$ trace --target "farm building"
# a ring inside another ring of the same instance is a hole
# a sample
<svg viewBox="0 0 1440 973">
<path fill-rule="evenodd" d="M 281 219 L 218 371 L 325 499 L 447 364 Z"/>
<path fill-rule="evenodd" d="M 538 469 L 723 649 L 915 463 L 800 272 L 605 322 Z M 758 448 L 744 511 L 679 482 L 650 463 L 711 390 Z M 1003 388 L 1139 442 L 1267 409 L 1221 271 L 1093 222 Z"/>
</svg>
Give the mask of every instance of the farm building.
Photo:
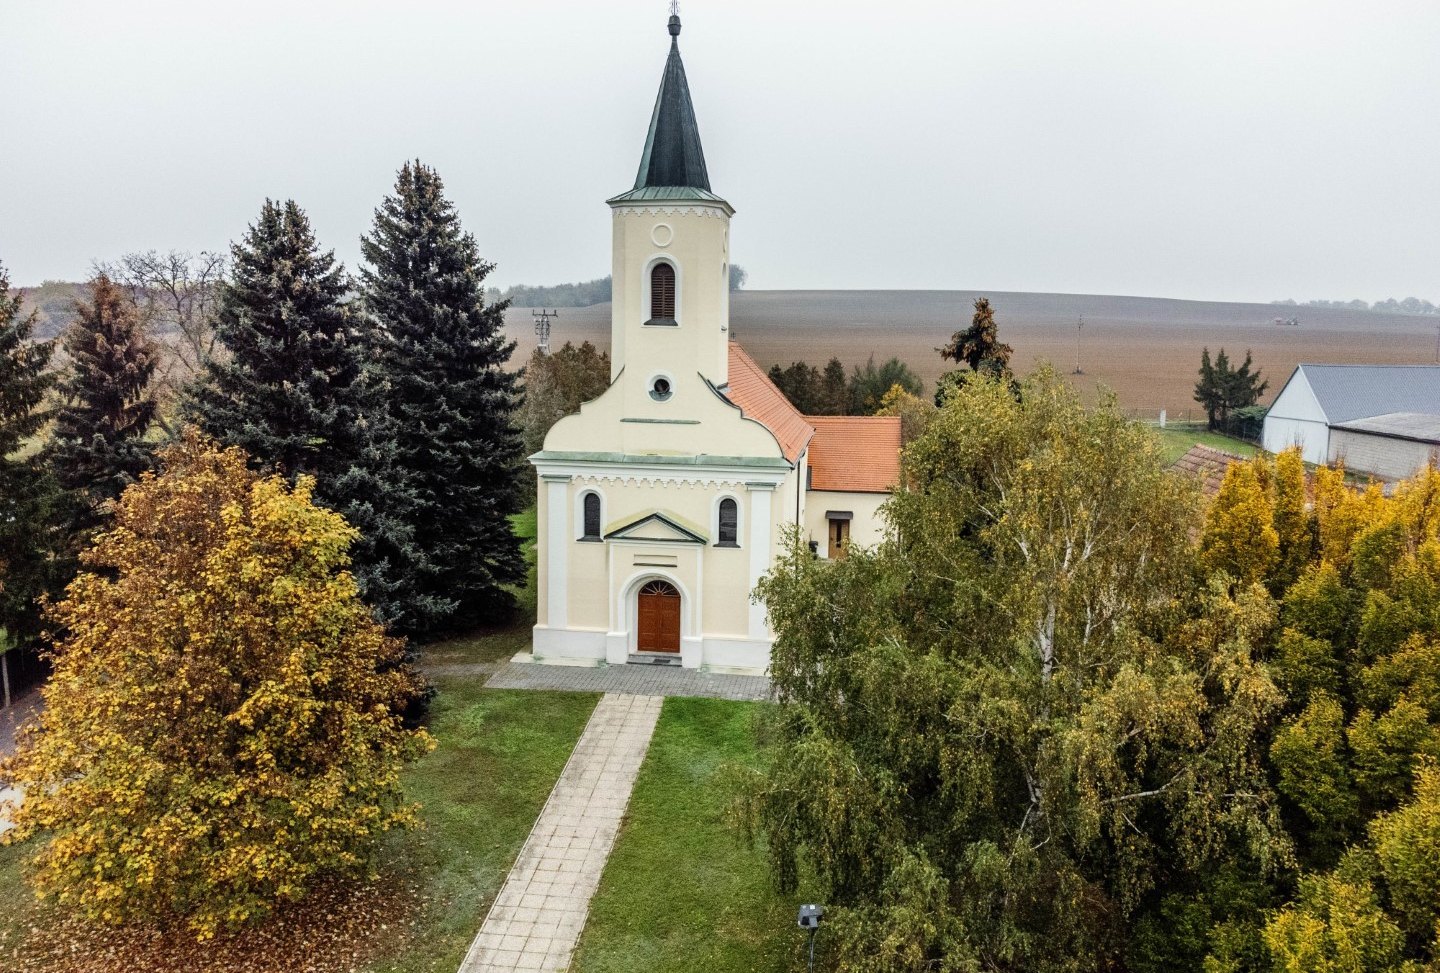
<svg viewBox="0 0 1440 973">
<path fill-rule="evenodd" d="M 810 417 L 799 413 L 733 337 L 729 314 L 729 204 L 711 189 L 678 45 L 679 17 L 670 17 L 670 49 L 634 188 L 610 199 L 613 244 L 612 371 L 609 389 L 554 425 L 531 461 L 539 474 L 537 562 L 538 615 L 533 644 L 537 661 L 622 664 L 636 663 L 765 670 L 773 641 L 764 607 L 750 597 L 792 530 L 798 530 L 819 558 L 843 557 L 850 544 L 873 544 L 881 535 L 880 505 L 899 476 L 900 418 Z"/>
<path fill-rule="evenodd" d="M 1275 453 L 1298 444 L 1307 463 L 1320 464 L 1344 460 L 1348 468 L 1388 479 L 1401 479 L 1414 473 L 1434 454 L 1440 422 L 1440 365 L 1348 365 L 1304 364 L 1297 366 L 1270 408 L 1264 423 L 1263 446 Z"/>
<path fill-rule="evenodd" d="M 1397 480 L 1408 478 L 1427 464 L 1435 463 L 1440 455 L 1440 414 L 1402 413 L 1388 414 L 1332 426 L 1330 449 L 1332 459 L 1342 461 L 1347 468 L 1370 473 L 1382 479 Z"/>
</svg>

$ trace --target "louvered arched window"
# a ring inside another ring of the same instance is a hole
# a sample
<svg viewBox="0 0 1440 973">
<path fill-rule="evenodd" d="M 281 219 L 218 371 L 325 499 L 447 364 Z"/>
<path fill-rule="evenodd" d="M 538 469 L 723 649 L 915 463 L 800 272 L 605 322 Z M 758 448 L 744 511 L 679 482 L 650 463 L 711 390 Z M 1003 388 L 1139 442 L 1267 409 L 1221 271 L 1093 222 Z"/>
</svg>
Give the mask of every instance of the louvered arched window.
<svg viewBox="0 0 1440 973">
<path fill-rule="evenodd" d="M 601 520 L 601 504 L 599 495 L 593 491 L 585 495 L 583 499 L 583 540 L 600 540 Z"/>
<path fill-rule="evenodd" d="M 738 507 L 736 501 L 731 498 L 725 498 L 720 501 L 718 509 L 718 531 L 717 546 L 738 546 Z"/>
<path fill-rule="evenodd" d="M 651 305 L 651 321 L 658 323 L 674 323 L 676 308 L 676 275 L 674 266 L 664 261 L 658 263 L 652 268 L 650 285 Z"/>
</svg>

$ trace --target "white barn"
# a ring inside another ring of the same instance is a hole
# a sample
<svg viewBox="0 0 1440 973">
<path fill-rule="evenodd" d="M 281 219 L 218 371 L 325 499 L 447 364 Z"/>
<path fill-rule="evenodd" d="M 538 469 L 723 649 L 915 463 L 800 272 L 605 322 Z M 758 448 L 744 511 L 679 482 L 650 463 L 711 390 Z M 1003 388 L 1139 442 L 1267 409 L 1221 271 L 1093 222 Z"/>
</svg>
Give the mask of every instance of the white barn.
<svg viewBox="0 0 1440 973">
<path fill-rule="evenodd" d="M 1377 437 L 1392 439 L 1400 443 L 1393 420 L 1367 429 L 1356 429 L 1356 422 L 1404 414 L 1433 417 L 1440 414 L 1440 365 L 1356 365 L 1298 364 L 1269 409 L 1263 426 L 1263 447 L 1273 453 L 1298 445 L 1306 462 L 1319 465 L 1341 459 L 1336 447 L 1342 445 L 1354 456 L 1346 465 L 1353 469 L 1388 476 L 1379 469 L 1368 469 L 1362 462 L 1394 468 L 1400 452 L 1414 451 L 1394 444 L 1388 450 L 1398 455 L 1381 457 L 1374 450 L 1386 448 L 1372 441 Z M 1355 434 L 1368 437 L 1364 449 L 1357 451 Z M 1407 428 L 1417 428 L 1416 420 L 1406 420 Z M 1346 427 L 1347 434 L 1337 434 L 1338 427 Z"/>
</svg>

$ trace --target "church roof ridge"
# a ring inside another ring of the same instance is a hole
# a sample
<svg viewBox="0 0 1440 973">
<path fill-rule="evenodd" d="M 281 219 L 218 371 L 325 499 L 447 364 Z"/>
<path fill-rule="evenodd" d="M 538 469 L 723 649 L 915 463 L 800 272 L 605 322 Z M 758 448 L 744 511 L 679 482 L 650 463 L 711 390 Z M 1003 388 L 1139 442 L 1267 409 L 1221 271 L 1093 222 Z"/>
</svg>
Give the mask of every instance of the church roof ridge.
<svg viewBox="0 0 1440 973">
<path fill-rule="evenodd" d="M 786 460 L 793 464 L 805 450 L 815 433 L 815 429 L 770 379 L 762 368 L 743 349 L 738 342 L 732 341 L 728 345 L 728 382 L 723 393 L 730 402 L 739 407 L 743 415 L 759 422 L 774 435 Z"/>
</svg>

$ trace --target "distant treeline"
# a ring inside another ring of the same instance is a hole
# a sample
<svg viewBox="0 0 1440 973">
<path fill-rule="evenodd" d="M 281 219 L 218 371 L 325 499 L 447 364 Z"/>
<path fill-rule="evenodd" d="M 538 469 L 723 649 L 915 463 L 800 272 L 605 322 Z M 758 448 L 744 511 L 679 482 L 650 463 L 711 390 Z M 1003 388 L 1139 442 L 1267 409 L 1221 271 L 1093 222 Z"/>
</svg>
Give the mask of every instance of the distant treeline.
<svg viewBox="0 0 1440 973">
<path fill-rule="evenodd" d="M 491 300 L 508 299 L 515 307 L 585 307 L 608 302 L 612 299 L 612 278 L 608 276 L 588 281 L 547 286 L 515 285 L 503 290 L 491 289 L 486 296 Z M 744 287 L 749 274 L 739 265 L 730 265 L 730 289 L 734 291 Z"/>
<path fill-rule="evenodd" d="M 39 340 L 48 340 L 58 335 L 74 316 L 74 305 L 76 300 L 85 297 L 85 284 L 63 281 L 48 280 L 37 286 L 16 289 L 23 299 L 25 314 L 32 310 L 37 311 L 36 336 Z"/>
<path fill-rule="evenodd" d="M 1403 301 L 1391 298 L 1373 303 L 1358 299 L 1348 301 L 1330 300 L 1310 300 L 1301 304 L 1292 299 L 1272 301 L 1273 305 L 1310 307 L 1366 311 L 1385 313 L 1429 315 L 1440 314 L 1440 307 L 1427 300 L 1407 296 Z"/>
</svg>

